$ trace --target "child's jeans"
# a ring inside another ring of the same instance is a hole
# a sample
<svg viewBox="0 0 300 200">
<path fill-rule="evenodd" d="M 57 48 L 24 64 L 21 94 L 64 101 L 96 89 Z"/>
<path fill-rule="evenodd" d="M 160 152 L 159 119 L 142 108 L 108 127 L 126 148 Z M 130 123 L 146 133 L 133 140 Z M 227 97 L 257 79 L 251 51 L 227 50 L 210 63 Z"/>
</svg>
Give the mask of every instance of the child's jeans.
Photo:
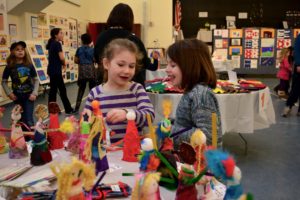
<svg viewBox="0 0 300 200">
<path fill-rule="evenodd" d="M 21 114 L 21 122 L 25 123 L 28 127 L 30 127 L 34 125 L 33 115 L 34 105 L 34 101 L 29 100 L 29 97 L 31 93 L 19 94 L 21 93 L 14 93 L 16 96 L 17 98 L 18 99 L 13 102 L 16 104 L 18 104 L 22 106 L 23 112 Z"/>
</svg>

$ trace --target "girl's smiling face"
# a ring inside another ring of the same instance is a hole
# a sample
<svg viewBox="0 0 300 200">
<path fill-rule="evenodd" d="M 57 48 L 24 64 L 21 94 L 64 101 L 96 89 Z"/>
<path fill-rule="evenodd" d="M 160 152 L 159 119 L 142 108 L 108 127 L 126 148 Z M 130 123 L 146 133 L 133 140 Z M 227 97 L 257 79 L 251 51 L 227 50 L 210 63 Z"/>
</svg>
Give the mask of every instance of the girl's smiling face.
<svg viewBox="0 0 300 200">
<path fill-rule="evenodd" d="M 127 86 L 127 85 L 131 80 L 133 77 L 135 73 L 136 61 L 136 55 L 133 53 L 127 50 L 122 50 L 118 52 L 115 52 L 113 57 L 110 61 L 106 58 L 103 59 L 103 63 L 104 67 L 107 71 L 108 79 L 107 83 L 111 86 L 117 89 L 122 89 Z"/>
<path fill-rule="evenodd" d="M 175 86 L 180 87 L 182 82 L 182 74 L 181 70 L 178 65 L 179 64 L 177 64 L 168 57 L 167 60 L 168 63 L 166 68 L 166 72 L 171 83 Z"/>
</svg>

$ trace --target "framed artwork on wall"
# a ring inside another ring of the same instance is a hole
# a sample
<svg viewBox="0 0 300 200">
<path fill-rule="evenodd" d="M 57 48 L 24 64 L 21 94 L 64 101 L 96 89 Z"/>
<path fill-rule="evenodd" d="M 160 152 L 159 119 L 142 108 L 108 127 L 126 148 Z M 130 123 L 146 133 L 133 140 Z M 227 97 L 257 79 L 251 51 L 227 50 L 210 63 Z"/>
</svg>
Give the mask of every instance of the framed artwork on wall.
<svg viewBox="0 0 300 200">
<path fill-rule="evenodd" d="M 17 34 L 17 25 L 15 24 L 9 24 L 9 32 L 10 36 L 16 36 Z"/>
<path fill-rule="evenodd" d="M 34 16 L 31 16 L 31 27 L 35 27 L 35 29 L 38 25 L 38 18 Z"/>
</svg>

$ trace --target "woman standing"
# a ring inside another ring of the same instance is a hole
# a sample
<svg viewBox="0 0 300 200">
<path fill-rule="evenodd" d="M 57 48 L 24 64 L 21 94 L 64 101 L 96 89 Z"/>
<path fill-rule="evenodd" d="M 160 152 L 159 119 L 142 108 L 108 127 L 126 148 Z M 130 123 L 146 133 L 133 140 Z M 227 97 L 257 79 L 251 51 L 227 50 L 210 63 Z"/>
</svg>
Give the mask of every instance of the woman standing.
<svg viewBox="0 0 300 200">
<path fill-rule="evenodd" d="M 66 68 L 66 63 L 62 49 L 62 45 L 61 45 L 60 41 L 63 41 L 63 33 L 61 29 L 59 28 L 53 28 L 51 31 L 51 37 L 48 41 L 48 43 L 46 47 L 48 51 L 49 55 L 49 62 L 47 72 L 50 78 L 50 88 L 48 104 L 50 102 L 56 102 L 57 89 L 58 91 L 59 89 L 60 96 L 64 106 L 66 115 L 67 114 L 71 114 L 75 113 L 68 99 L 66 90 L 62 75 L 62 67 Z"/>
</svg>

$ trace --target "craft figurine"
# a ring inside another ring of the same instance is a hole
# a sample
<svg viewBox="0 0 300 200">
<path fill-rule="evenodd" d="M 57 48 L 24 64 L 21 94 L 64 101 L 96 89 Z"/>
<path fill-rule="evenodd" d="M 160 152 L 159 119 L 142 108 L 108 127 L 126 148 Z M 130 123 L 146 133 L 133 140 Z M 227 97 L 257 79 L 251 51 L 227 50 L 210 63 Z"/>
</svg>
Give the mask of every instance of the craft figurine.
<svg viewBox="0 0 300 200">
<path fill-rule="evenodd" d="M 45 131 L 45 125 L 43 124 L 43 120 L 47 118 L 48 116 L 47 106 L 39 104 L 35 109 L 35 115 L 38 120 L 35 127 L 34 137 L 32 145 L 32 149 L 30 161 L 32 165 L 36 166 L 43 165 L 47 163 L 52 161 L 52 157 L 51 153 L 49 149 L 48 142 L 46 138 Z"/>
<path fill-rule="evenodd" d="M 96 177 L 95 174 L 95 168 L 93 164 L 87 164 L 75 158 L 72 158 L 72 163 L 68 164 L 60 165 L 51 165 L 51 170 L 57 176 L 57 181 L 58 189 L 56 193 L 56 200 L 86 200 L 87 198 L 83 190 L 88 191 L 92 189 Z"/>
<path fill-rule="evenodd" d="M 47 133 L 49 144 L 50 150 L 60 149 L 64 148 L 64 143 L 63 143 L 67 138 L 65 134 L 59 130 L 58 130 L 60 127 L 58 114 L 61 112 L 59 107 L 57 103 L 55 102 L 49 102 L 48 106 L 49 114 L 50 112 L 49 121 L 49 129 L 51 129 L 52 130 Z"/>
<path fill-rule="evenodd" d="M 84 150 L 87 138 L 89 137 L 90 130 L 89 115 L 87 113 L 83 113 L 82 118 L 80 125 L 81 126 L 80 129 L 80 139 L 79 154 L 79 158 L 82 160 L 84 160 Z"/>
<path fill-rule="evenodd" d="M 194 164 L 194 168 L 197 174 L 199 174 L 206 166 L 205 161 L 204 152 L 206 149 L 206 137 L 204 133 L 201 130 L 197 129 L 192 135 L 190 141 L 191 146 L 193 147 L 196 153 L 196 161 Z"/>
<path fill-rule="evenodd" d="M 188 199 L 195 200 L 197 199 L 197 192 L 195 184 L 197 182 L 200 180 L 206 171 L 206 169 L 205 169 L 200 173 L 196 176 L 195 173 L 193 165 L 196 161 L 196 153 L 194 149 L 190 144 L 183 142 L 180 146 L 179 151 L 179 155 L 184 164 L 181 167 L 178 178 L 179 180 L 179 184 L 176 193 L 176 200 L 184 200 Z"/>
<path fill-rule="evenodd" d="M 205 152 L 205 155 L 207 163 L 207 167 L 211 173 L 213 173 L 215 177 L 220 178 L 224 182 L 225 182 L 227 188 L 224 200 L 237 200 L 243 195 L 243 191 L 242 187 L 240 183 L 241 176 L 241 172 L 240 170 L 235 164 L 234 158 L 227 153 L 226 153 L 219 150 L 209 150 Z"/>
<path fill-rule="evenodd" d="M 132 193 L 132 200 L 159 200 L 161 199 L 160 195 L 158 182 L 160 179 L 160 174 L 158 173 L 148 173 L 144 174 L 137 174 L 136 177 L 136 181 L 135 186 Z"/>
<path fill-rule="evenodd" d="M 135 123 L 136 115 L 134 111 L 130 110 L 129 110 L 126 116 L 128 125 L 127 123 L 126 133 L 124 137 L 123 157 L 122 160 L 130 162 L 137 162 L 138 160 L 137 156 L 140 152 L 140 139 L 138 134 L 138 130 Z"/>
<path fill-rule="evenodd" d="M 93 101 L 92 104 L 93 109 L 93 113 L 97 115 L 92 116 L 91 128 L 90 133 L 86 142 L 84 149 L 83 156 L 83 160 L 87 161 L 88 162 L 95 162 L 96 168 L 96 173 L 98 174 L 99 172 L 107 170 L 109 167 L 105 149 L 103 143 L 103 139 L 105 134 L 105 130 L 103 122 L 103 116 L 102 116 L 100 111 L 96 110 L 99 109 L 99 104 L 97 101 Z"/>
<path fill-rule="evenodd" d="M 160 163 L 160 161 L 157 157 L 154 150 L 153 145 L 152 139 L 148 138 L 144 138 L 141 143 L 142 153 L 142 154 L 140 157 L 140 170 L 143 171 L 147 172 L 150 171 L 156 171 Z"/>
<path fill-rule="evenodd" d="M 74 130 L 74 132 L 72 132 L 68 143 L 66 149 L 68 151 L 72 152 L 74 154 L 79 154 L 80 149 L 81 135 L 80 133 L 78 120 L 73 116 L 70 116 L 69 119 L 72 123 Z"/>
<path fill-rule="evenodd" d="M 6 139 L 4 133 L 5 132 L 0 131 L 0 154 L 3 154 L 8 152 L 8 142 L 7 144 Z M 5 109 L 4 107 L 0 107 L 0 120 L 3 116 L 3 113 Z M 3 128 L 1 121 L 0 122 L 0 129 L 4 129 Z"/>
<path fill-rule="evenodd" d="M 19 121 L 21 118 L 21 112 L 23 111 L 21 106 L 16 104 L 12 111 L 11 117 L 12 121 L 11 134 L 11 139 L 9 145 L 9 158 L 13 159 L 17 159 L 27 157 L 28 155 L 27 147 L 24 136 L 22 130 L 20 123 L 19 125 Z"/>
</svg>

